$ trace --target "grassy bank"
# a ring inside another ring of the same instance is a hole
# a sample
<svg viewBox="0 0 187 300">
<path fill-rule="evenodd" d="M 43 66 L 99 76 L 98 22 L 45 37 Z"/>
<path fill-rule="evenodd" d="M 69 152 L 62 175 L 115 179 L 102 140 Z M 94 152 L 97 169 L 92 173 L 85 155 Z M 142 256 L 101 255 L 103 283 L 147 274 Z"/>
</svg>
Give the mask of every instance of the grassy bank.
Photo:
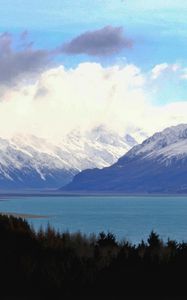
<svg viewBox="0 0 187 300">
<path fill-rule="evenodd" d="M 59 233 L 49 227 L 46 231 L 41 230 L 36 233 L 25 220 L 11 216 L 0 215 L 0 289 L 1 295 L 7 299 L 14 299 L 19 296 L 22 299 L 43 299 L 47 298 L 56 299 L 140 299 L 186 299 L 187 295 L 186 287 L 187 261 L 187 243 L 179 243 L 169 240 L 164 244 L 157 234 L 152 232 L 147 240 L 135 246 L 126 241 L 122 242 L 117 242 L 115 236 L 110 233 L 101 233 L 97 236 L 84 236 L 79 233 L 74 234 L 64 233 Z"/>
</svg>

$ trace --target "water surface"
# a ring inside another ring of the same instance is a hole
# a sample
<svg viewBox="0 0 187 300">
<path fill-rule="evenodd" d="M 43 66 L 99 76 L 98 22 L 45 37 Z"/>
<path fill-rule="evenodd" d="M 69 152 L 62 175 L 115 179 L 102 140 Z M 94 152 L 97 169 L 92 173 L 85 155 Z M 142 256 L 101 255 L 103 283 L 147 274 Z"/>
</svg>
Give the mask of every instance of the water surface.
<svg viewBox="0 0 187 300">
<path fill-rule="evenodd" d="M 134 243 L 138 242 L 142 239 L 146 240 L 151 230 L 156 230 L 165 241 L 169 237 L 178 241 L 187 241 L 187 197 L 159 197 L 140 197 L 114 196 L 110 197 L 106 196 L 78 196 L 74 197 L 66 196 L 51 196 L 41 197 L 37 196 L 27 197 L 10 197 L 0 200 L 0 211 L 3 212 L 25 215 L 27 220 L 33 225 L 36 230 L 41 226 L 46 227 L 48 223 L 60 231 L 68 231 L 73 232 L 80 231 L 86 234 L 112 231 L 119 239 L 125 238 Z M 36 214 L 36 218 L 32 217 Z"/>
</svg>

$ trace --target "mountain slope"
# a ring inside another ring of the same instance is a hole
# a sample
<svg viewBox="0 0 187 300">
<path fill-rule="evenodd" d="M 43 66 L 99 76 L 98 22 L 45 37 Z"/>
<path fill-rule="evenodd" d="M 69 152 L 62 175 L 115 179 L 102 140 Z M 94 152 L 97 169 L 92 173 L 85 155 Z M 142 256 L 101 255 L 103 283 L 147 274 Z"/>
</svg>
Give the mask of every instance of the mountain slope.
<svg viewBox="0 0 187 300">
<path fill-rule="evenodd" d="M 99 192 L 97 191 L 110 192 L 137 193 L 187 193 L 187 124 L 181 124 L 181 125 L 170 127 L 161 132 L 155 134 L 151 137 L 147 139 L 141 144 L 134 147 L 114 164 L 112 166 L 102 169 L 86 170 L 75 176 L 73 181 L 62 190 L 71 191 L 86 191 Z"/>
<path fill-rule="evenodd" d="M 75 131 L 63 138 L 57 143 L 52 143 L 44 139 L 29 135 L 17 135 L 10 139 L 4 139 L 0 138 L 0 189 L 33 188 L 57 188 L 70 182 L 75 174 L 87 168 L 102 168 L 110 165 L 117 161 L 118 158 L 125 153 L 137 143 L 133 136 L 127 134 L 123 136 L 118 135 L 103 127 L 99 127 L 90 131 L 85 134 Z M 133 134 L 141 139 L 143 135 L 142 131 L 137 131 Z"/>
</svg>

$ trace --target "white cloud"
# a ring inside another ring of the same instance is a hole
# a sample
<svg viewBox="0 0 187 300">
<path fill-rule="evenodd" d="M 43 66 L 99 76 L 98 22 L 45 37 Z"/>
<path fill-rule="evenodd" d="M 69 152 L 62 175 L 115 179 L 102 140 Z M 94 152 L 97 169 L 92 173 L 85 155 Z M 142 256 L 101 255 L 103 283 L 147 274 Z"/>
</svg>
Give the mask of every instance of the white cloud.
<svg viewBox="0 0 187 300">
<path fill-rule="evenodd" d="M 158 78 L 162 75 L 168 73 L 173 73 L 177 72 L 180 68 L 180 65 L 176 64 L 175 64 L 161 63 L 163 64 L 159 64 L 155 66 L 154 67 L 151 71 L 151 78 L 154 80 Z"/>
<path fill-rule="evenodd" d="M 133 65 L 127 65 L 123 67 L 116 66 L 105 68 L 99 64 L 93 63 L 82 63 L 74 69 L 67 70 L 62 66 L 43 72 L 35 83 L 25 86 L 7 89 L 0 104 L 0 135 L 5 137 L 19 132 L 33 134 L 53 139 L 60 139 L 63 135 L 72 130 L 78 128 L 84 131 L 100 124 L 105 124 L 113 129 L 121 132 L 125 131 L 127 127 L 139 127 L 144 129 L 150 134 L 165 127 L 183 122 L 187 122 L 187 102 L 179 103 L 175 103 L 164 106 L 157 107 L 151 104 L 149 91 L 147 87 L 147 75 L 143 74 L 140 69 Z"/>
</svg>

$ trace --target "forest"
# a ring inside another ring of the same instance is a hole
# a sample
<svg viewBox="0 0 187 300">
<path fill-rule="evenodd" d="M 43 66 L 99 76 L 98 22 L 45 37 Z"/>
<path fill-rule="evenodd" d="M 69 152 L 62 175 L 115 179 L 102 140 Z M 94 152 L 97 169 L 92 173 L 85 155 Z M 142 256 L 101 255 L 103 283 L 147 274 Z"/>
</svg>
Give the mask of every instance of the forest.
<svg viewBox="0 0 187 300">
<path fill-rule="evenodd" d="M 49 226 L 44 231 L 42 228 L 37 232 L 32 228 L 26 220 L 10 216 L 0 215 L 0 285 L 1 299 L 111 299 L 186 299 L 187 295 L 187 243 L 170 240 L 164 243 L 156 232 L 151 232 L 147 240 L 142 242 L 137 245 L 132 244 L 126 240 L 118 241 L 112 233 L 106 233 L 102 232 L 98 235 L 93 234 L 89 236 L 84 235 L 78 232 L 73 234 L 67 232 L 59 233 Z"/>
</svg>

